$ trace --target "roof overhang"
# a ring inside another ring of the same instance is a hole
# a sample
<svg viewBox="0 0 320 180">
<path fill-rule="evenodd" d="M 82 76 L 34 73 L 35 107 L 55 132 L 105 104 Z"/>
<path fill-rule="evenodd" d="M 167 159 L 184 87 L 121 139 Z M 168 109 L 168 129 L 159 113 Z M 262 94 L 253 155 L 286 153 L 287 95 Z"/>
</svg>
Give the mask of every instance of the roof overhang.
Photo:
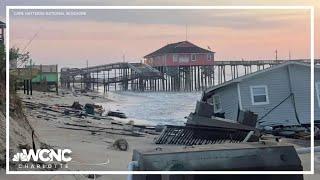
<svg viewBox="0 0 320 180">
<path fill-rule="evenodd" d="M 272 66 L 272 67 L 267 68 L 263 70 L 257 71 L 253 73 L 246 75 L 240 77 L 226 82 L 219 85 L 214 86 L 205 90 L 203 94 L 203 97 L 208 97 L 212 95 L 213 95 L 215 90 L 228 86 L 232 84 L 239 83 L 244 80 L 260 74 L 268 72 L 272 70 L 287 66 L 292 64 L 295 65 L 299 65 L 308 67 L 312 66 L 308 63 L 306 63 L 294 61 L 288 61 L 281 64 Z M 320 69 L 320 65 L 315 65 L 315 68 Z"/>
</svg>

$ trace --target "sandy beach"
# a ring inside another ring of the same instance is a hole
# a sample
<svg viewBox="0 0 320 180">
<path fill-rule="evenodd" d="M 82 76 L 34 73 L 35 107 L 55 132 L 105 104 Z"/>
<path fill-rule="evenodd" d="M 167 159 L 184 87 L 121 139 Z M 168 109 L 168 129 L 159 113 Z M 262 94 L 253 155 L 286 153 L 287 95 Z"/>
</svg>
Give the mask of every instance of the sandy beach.
<svg viewBox="0 0 320 180">
<path fill-rule="evenodd" d="M 55 147 L 70 149 L 72 150 L 72 162 L 68 164 L 68 170 L 98 170 L 96 171 L 126 170 L 132 156 L 132 150 L 141 147 L 154 147 L 153 140 L 156 136 L 141 132 L 141 138 L 129 134 L 138 130 L 131 125 L 126 125 L 130 120 L 130 118 L 124 120 L 114 117 L 110 117 L 106 119 L 97 120 L 91 117 L 81 118 L 61 114 L 52 112 L 48 112 L 45 114 L 40 110 L 31 110 L 26 107 L 26 115 L 40 140 L 40 141 Z M 90 96 L 75 96 L 71 93 L 60 95 L 56 95 L 51 93 L 34 92 L 34 93 L 31 99 L 21 94 L 22 100 L 50 105 L 62 104 L 71 106 L 74 101 L 78 101 L 80 104 L 91 103 L 106 103 L 111 100 L 97 94 L 90 94 Z M 130 148 L 126 151 L 121 151 L 113 147 L 113 142 L 118 139 L 126 139 Z M 111 128 L 104 132 L 93 132 L 77 126 L 71 126 L 76 125 L 95 127 Z M 107 165 L 91 165 L 96 164 L 104 163 L 109 162 Z"/>
<path fill-rule="evenodd" d="M 160 147 L 153 142 L 157 136 L 155 131 L 155 135 L 145 130 L 133 127 L 130 117 L 126 119 L 122 119 L 114 117 L 107 117 L 99 120 L 94 117 L 79 117 L 51 111 L 46 111 L 40 108 L 28 108 L 26 104 L 31 103 L 52 106 L 60 105 L 71 106 L 75 100 L 81 104 L 92 103 L 106 103 L 115 101 L 97 93 L 76 94 L 63 90 L 57 95 L 54 93 L 47 93 L 34 91 L 32 96 L 24 95 L 22 91 L 18 93 L 25 105 L 25 114 L 40 141 L 55 148 L 72 149 L 72 161 L 68 163 L 68 168 L 62 167 L 58 170 L 67 171 L 91 170 L 98 171 L 126 171 L 128 163 L 131 161 L 133 149 L 152 148 Z M 298 148 L 308 146 L 308 142 L 303 140 L 284 139 L 278 144 L 291 144 Z M 114 147 L 113 144 L 118 139 L 125 139 L 129 145 L 128 151 L 122 151 Z M 60 179 L 85 179 L 88 177 L 80 175 L 70 176 L 65 175 L 53 176 L 49 175 L 45 178 Z M 305 170 L 310 170 L 310 154 L 299 155 Z M 115 175 L 102 175 L 108 179 L 125 179 L 125 176 Z M 34 179 L 42 179 L 41 176 L 30 176 Z M 319 164 L 320 163 L 316 163 L 316 169 L 319 169 Z M 97 131 L 97 127 L 103 129 L 103 131 Z M 160 145 L 163 147 L 169 145 Z M 319 170 L 315 171 L 319 174 Z"/>
</svg>

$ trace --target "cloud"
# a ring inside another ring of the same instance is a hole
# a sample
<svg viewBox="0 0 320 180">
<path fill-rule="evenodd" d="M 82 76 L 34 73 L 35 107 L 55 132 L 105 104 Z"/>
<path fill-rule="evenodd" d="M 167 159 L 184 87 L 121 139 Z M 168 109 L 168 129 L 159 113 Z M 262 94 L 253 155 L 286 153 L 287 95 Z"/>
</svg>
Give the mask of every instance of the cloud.
<svg viewBox="0 0 320 180">
<path fill-rule="evenodd" d="M 39 32 L 37 37 L 28 48 L 34 60 L 38 63 L 54 62 L 65 65 L 76 65 L 89 59 L 91 64 L 97 64 L 120 61 L 124 53 L 128 60 L 137 62 L 143 56 L 168 43 L 184 40 L 185 36 L 185 27 L 173 24 L 149 24 L 104 22 L 87 20 L 79 21 L 49 21 L 42 19 L 16 19 L 11 22 L 11 45 L 24 46 L 35 33 Z M 309 43 L 308 42 L 308 26 L 303 25 L 304 21 L 295 21 L 295 23 L 285 26 L 270 28 L 264 28 L 248 30 L 240 30 L 236 28 L 230 28 L 211 26 L 193 26 L 189 27 L 189 40 L 203 47 L 211 46 L 217 53 L 217 59 L 222 60 L 239 59 L 243 58 L 248 59 L 256 59 L 273 58 L 273 52 L 276 47 L 279 51 L 279 56 L 286 57 L 289 50 L 292 50 L 292 57 L 297 57 L 305 58 L 308 54 Z"/>
<path fill-rule="evenodd" d="M 183 11 L 178 10 L 166 11 L 152 11 L 148 10 L 138 11 L 134 10 L 120 11 L 91 10 L 87 12 L 87 16 L 67 17 L 12 17 L 12 41 L 11 45 L 23 46 L 37 31 L 41 32 L 28 49 L 37 63 L 48 63 L 53 62 L 65 65 L 76 65 L 89 59 L 91 64 L 97 64 L 118 61 L 125 52 L 127 58 L 133 61 L 138 61 L 144 55 L 168 43 L 185 39 L 185 25 L 188 24 L 189 34 L 189 40 L 203 47 L 210 46 L 217 52 L 217 58 L 221 60 L 240 59 L 256 59 L 273 58 L 275 47 L 279 52 L 279 57 L 286 58 L 290 49 L 293 57 L 305 58 L 309 51 L 309 28 L 309 15 L 307 11 L 295 10 L 282 11 L 258 10 L 219 10 L 204 10 L 200 11 L 194 10 Z M 143 0 L 119 0 L 115 1 L 87 0 L 59 0 L 55 1 L 47 0 L 38 1 L 10 0 L 9 5 L 255 5 L 280 5 L 276 0 L 264 1 L 230 1 L 220 0 L 216 1 L 202 0 L 198 1 L 190 0 L 181 0 L 167 1 L 157 0 L 153 1 Z M 313 3 L 294 0 L 283 4 L 304 4 Z M 0 9 L 0 16 L 5 12 Z"/>
</svg>

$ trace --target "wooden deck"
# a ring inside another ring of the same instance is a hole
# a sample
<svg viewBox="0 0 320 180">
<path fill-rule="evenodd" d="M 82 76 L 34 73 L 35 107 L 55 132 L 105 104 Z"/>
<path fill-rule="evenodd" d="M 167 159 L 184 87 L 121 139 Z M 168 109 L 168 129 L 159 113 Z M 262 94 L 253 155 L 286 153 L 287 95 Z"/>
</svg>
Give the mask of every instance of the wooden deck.
<svg viewBox="0 0 320 180">
<path fill-rule="evenodd" d="M 211 86 L 219 84 L 232 79 L 282 63 L 287 62 L 288 60 L 237 60 L 231 60 L 229 61 L 215 61 L 214 65 L 207 66 L 195 66 L 163 67 L 152 67 L 146 64 L 140 63 L 133 63 L 121 62 L 81 68 L 61 68 L 61 82 L 63 86 L 70 87 L 70 84 L 80 83 L 82 88 L 83 87 L 94 89 L 95 85 L 97 90 L 101 84 L 107 92 L 110 84 L 113 84 L 116 91 L 118 86 L 121 90 L 158 91 L 201 91 Z M 310 59 L 297 59 L 289 61 L 294 61 L 309 63 Z M 320 59 L 315 59 L 315 63 L 320 64 Z M 85 87 L 81 85 L 85 83 Z M 128 87 L 130 83 L 131 88 Z"/>
</svg>

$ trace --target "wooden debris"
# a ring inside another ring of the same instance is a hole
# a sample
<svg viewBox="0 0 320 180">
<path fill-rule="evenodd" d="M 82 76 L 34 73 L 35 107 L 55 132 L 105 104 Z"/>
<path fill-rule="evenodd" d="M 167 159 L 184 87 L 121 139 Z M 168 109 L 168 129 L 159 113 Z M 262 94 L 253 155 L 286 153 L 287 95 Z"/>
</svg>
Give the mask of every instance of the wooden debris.
<svg viewBox="0 0 320 180">
<path fill-rule="evenodd" d="M 123 129 L 118 129 L 106 127 L 102 127 L 86 125 L 80 125 L 64 123 L 67 125 L 71 125 L 69 126 L 56 126 L 59 128 L 75 130 L 79 130 L 93 132 L 102 132 L 110 134 L 124 135 L 129 136 L 139 137 L 143 137 L 144 135 L 140 133 L 129 131 L 131 130 Z M 77 127 L 74 127 L 75 126 Z"/>
<path fill-rule="evenodd" d="M 123 123 L 114 121 L 112 121 L 111 124 L 123 126 Z"/>
<path fill-rule="evenodd" d="M 120 118 L 124 118 L 124 119 L 128 117 L 124 114 L 126 113 L 114 111 L 109 111 L 107 115 L 110 116 L 119 117 Z"/>
<path fill-rule="evenodd" d="M 113 143 L 113 147 L 119 150 L 123 151 L 127 151 L 129 147 L 129 146 L 128 142 L 124 139 L 118 139 Z"/>
</svg>

